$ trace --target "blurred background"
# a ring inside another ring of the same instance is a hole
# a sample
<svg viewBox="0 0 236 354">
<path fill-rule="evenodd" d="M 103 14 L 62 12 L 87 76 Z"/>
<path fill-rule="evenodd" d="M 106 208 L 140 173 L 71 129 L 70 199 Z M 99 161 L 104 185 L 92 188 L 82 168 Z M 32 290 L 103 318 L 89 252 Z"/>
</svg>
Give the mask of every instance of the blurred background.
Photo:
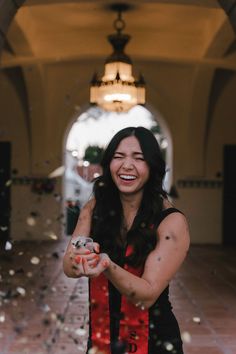
<svg viewBox="0 0 236 354">
<path fill-rule="evenodd" d="M 0 347 L 0 353 L 53 353 L 52 346 L 65 320 L 65 314 L 72 303 L 68 327 L 62 331 L 69 333 L 78 353 L 78 337 L 86 334 L 81 326 L 83 307 L 86 302 L 86 285 L 66 279 L 62 273 L 61 260 L 65 245 L 74 228 L 81 208 L 91 196 L 93 181 L 101 172 L 100 161 L 104 148 L 114 133 L 126 126 L 143 125 L 154 132 L 167 163 L 167 173 L 164 185 L 173 203 L 186 214 L 189 222 L 193 249 L 186 267 L 174 284 L 174 300 L 182 325 L 186 329 L 185 340 L 190 343 L 191 330 L 196 334 L 188 353 L 214 354 L 235 353 L 236 347 L 234 336 L 236 322 L 235 315 L 235 248 L 236 242 L 234 221 L 236 209 L 236 0 L 137 0 L 121 1 L 122 20 L 113 1 L 87 0 L 0 0 L 0 244 L 1 248 L 0 285 L 0 341 L 4 338 L 4 346 Z M 129 34 L 131 38 L 125 49 L 125 60 L 130 57 L 136 87 L 144 89 L 146 98 L 128 109 L 105 109 L 91 98 L 89 90 L 99 87 L 104 73 L 105 63 L 112 54 L 112 48 L 106 37 L 116 31 Z M 62 338 L 62 344 L 55 349 L 55 353 L 74 354 L 73 348 L 67 350 Z M 39 322 L 29 322 L 34 311 L 44 329 L 39 335 Z M 45 344 L 42 351 L 34 345 L 36 338 Z M 82 294 L 82 302 L 73 303 L 78 293 Z M 77 329 L 76 334 L 69 331 L 70 324 Z M 23 329 L 29 330 L 29 335 L 21 336 Z M 72 316 L 78 312 L 79 319 Z"/>
</svg>

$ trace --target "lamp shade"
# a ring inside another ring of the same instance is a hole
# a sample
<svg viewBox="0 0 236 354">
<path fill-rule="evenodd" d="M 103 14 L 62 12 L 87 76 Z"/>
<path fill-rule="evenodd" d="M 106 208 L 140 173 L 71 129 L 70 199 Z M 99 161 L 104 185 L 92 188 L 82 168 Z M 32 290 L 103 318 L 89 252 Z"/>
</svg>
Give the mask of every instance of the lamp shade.
<svg viewBox="0 0 236 354">
<path fill-rule="evenodd" d="M 107 111 L 126 112 L 134 106 L 140 104 L 145 104 L 145 82 L 141 74 L 137 81 L 132 74 L 132 63 L 130 58 L 124 51 L 125 46 L 130 41 L 130 36 L 121 32 L 124 27 L 124 22 L 121 18 L 121 14 L 119 11 L 118 18 L 114 24 L 117 31 L 115 34 L 108 35 L 108 40 L 113 48 L 113 52 L 106 60 L 104 74 L 100 80 L 96 72 L 91 80 L 90 89 L 90 104 L 96 104 Z"/>
</svg>

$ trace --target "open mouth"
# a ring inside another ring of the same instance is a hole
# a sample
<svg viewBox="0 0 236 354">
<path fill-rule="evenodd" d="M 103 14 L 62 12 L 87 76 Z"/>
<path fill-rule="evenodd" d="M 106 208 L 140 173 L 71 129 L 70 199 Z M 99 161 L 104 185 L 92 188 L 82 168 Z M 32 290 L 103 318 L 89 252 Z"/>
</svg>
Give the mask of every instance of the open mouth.
<svg viewBox="0 0 236 354">
<path fill-rule="evenodd" d="M 135 180 L 137 177 L 133 175 L 126 175 L 122 174 L 118 176 L 123 180 L 128 181 L 130 181 Z"/>
</svg>

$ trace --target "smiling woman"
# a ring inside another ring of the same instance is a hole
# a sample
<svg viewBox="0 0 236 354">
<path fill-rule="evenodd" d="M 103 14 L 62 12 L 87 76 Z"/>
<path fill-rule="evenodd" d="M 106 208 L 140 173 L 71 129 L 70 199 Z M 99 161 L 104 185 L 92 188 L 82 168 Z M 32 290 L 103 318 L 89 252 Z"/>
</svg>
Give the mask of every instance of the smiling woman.
<svg viewBox="0 0 236 354">
<path fill-rule="evenodd" d="M 163 188 L 163 183 L 166 167 L 157 141 L 152 133 L 148 129 L 141 127 L 127 127 L 118 132 L 112 139 L 105 150 L 101 164 L 103 169 L 103 174 L 96 179 L 94 186 L 94 197 L 82 210 L 75 230 L 64 257 L 64 270 L 66 275 L 73 278 L 84 276 L 89 277 L 90 313 L 90 332 L 88 344 L 88 354 L 93 347 L 93 352 L 100 351 L 105 354 L 129 353 L 144 354 L 166 354 L 172 351 L 178 354 L 183 354 L 181 338 L 178 324 L 173 314 L 168 297 L 169 282 L 173 277 L 185 259 L 189 245 L 189 234 L 186 220 L 183 214 L 171 205 Z M 82 247 L 75 249 L 71 243 L 80 235 L 93 237 L 95 254 Z"/>
<path fill-rule="evenodd" d="M 110 165 L 110 169 L 112 178 L 118 189 L 121 193 L 140 193 L 149 176 L 149 168 L 144 158 L 139 142 L 135 136 L 131 136 L 122 140 L 118 146 L 115 152 L 112 160 Z"/>
<path fill-rule="evenodd" d="M 122 129 L 131 125 L 132 127 L 142 126 L 152 131 L 161 148 L 161 150 L 166 162 L 168 172 L 165 177 L 165 189 L 169 192 L 172 181 L 172 146 L 170 134 L 159 112 L 152 113 L 144 107 L 140 106 L 135 106 L 128 112 L 122 113 L 110 112 L 106 112 L 97 107 L 92 106 L 86 111 L 80 114 L 72 126 L 65 140 L 66 146 L 65 163 L 66 171 L 64 183 L 64 196 L 65 200 L 70 200 L 78 201 L 82 207 L 90 197 L 93 180 L 101 173 L 100 162 L 102 154 L 100 152 L 104 150 L 114 134 Z M 94 153 L 97 155 L 98 159 L 90 158 Z M 72 173 L 74 177 L 72 181 Z"/>
</svg>

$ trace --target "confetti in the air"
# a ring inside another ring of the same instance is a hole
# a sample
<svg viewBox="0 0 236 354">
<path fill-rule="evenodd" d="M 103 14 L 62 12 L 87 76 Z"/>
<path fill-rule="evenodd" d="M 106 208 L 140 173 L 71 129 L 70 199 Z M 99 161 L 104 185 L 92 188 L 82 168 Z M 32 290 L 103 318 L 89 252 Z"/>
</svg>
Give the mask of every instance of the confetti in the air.
<svg viewBox="0 0 236 354">
<path fill-rule="evenodd" d="M 29 226 L 35 226 L 36 225 L 36 221 L 34 217 L 31 216 L 27 218 L 26 221 Z"/>
<path fill-rule="evenodd" d="M 5 250 L 7 251 L 12 249 L 12 245 L 11 242 L 7 241 L 5 245 Z"/>
<path fill-rule="evenodd" d="M 8 180 L 5 184 L 6 187 L 8 187 L 12 184 L 12 180 Z"/>
<path fill-rule="evenodd" d="M 1 312 L 0 315 L 0 323 L 6 322 L 5 321 L 5 313 Z"/>
<path fill-rule="evenodd" d="M 48 231 L 44 232 L 44 235 L 53 240 L 57 240 L 58 238 L 58 236 L 52 231 Z"/>
<path fill-rule="evenodd" d="M 194 318 L 193 316 L 193 322 L 198 323 L 202 322 L 201 321 L 200 317 L 195 316 Z"/>
<path fill-rule="evenodd" d="M 75 334 L 79 336 L 83 336 L 88 332 L 86 330 L 82 328 L 79 328 L 75 330 Z"/>
<path fill-rule="evenodd" d="M 173 344 L 169 342 L 166 342 L 165 341 L 164 346 L 167 351 L 172 351 L 174 348 Z"/>
<path fill-rule="evenodd" d="M 26 294 L 26 290 L 25 289 L 21 287 L 17 287 L 16 290 L 21 296 L 25 296 Z"/>
<path fill-rule="evenodd" d="M 31 258 L 30 262 L 35 265 L 39 264 L 40 263 L 40 259 L 37 257 L 35 256 Z"/>
<path fill-rule="evenodd" d="M 181 337 L 183 342 L 186 343 L 190 343 L 191 341 L 191 336 L 189 332 L 185 331 L 183 333 L 182 331 Z"/>
</svg>

